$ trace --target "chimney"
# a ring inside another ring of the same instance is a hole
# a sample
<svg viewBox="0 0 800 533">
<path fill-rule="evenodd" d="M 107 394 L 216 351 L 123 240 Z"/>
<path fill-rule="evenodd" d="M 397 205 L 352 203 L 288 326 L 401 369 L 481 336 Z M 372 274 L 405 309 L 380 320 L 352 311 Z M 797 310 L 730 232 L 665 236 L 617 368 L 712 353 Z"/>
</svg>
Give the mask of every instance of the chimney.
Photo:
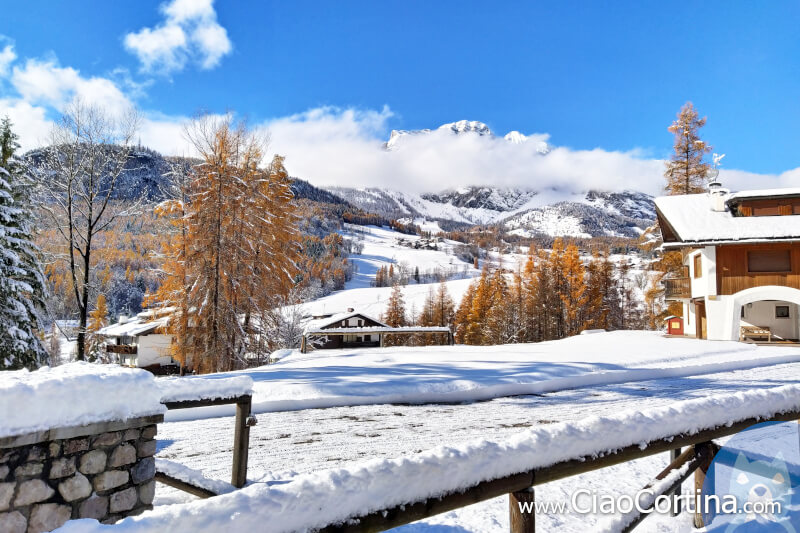
<svg viewBox="0 0 800 533">
<path fill-rule="evenodd" d="M 123 314 L 119 316 L 118 323 L 121 324 L 126 324 L 129 320 L 127 316 Z"/>
<path fill-rule="evenodd" d="M 726 203 L 730 191 L 722 187 L 722 185 L 719 181 L 715 180 L 709 183 L 709 189 L 708 193 L 712 211 L 719 212 L 724 212 L 727 210 Z"/>
<path fill-rule="evenodd" d="M 354 312 L 354 308 L 350 307 L 351 308 L 347 308 L 347 312 L 350 313 Z"/>
</svg>

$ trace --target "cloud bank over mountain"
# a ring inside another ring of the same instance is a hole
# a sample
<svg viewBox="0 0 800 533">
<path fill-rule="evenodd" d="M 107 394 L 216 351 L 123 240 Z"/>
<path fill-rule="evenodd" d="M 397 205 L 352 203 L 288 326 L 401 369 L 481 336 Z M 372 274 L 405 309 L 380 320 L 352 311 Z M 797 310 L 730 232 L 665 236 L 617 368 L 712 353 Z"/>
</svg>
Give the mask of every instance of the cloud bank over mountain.
<svg viewBox="0 0 800 533">
<path fill-rule="evenodd" d="M 493 132 L 482 122 L 460 121 L 433 129 L 410 131 L 389 129 L 396 116 L 387 105 L 381 109 L 321 107 L 293 115 L 266 120 L 251 126 L 270 134 L 272 152 L 286 156 L 286 164 L 291 174 L 320 186 L 377 187 L 415 192 L 435 192 L 472 185 L 534 189 L 553 201 L 590 190 L 616 191 L 633 190 L 656 195 L 662 193 L 664 163 L 641 149 L 618 151 L 602 149 L 602 138 L 595 149 L 575 149 L 560 145 L 545 132 Z M 72 67 L 61 65 L 53 53 L 44 57 L 18 58 L 12 40 L 0 37 L 0 116 L 10 116 L 25 150 L 47 143 L 52 123 L 74 98 L 105 107 L 110 114 L 121 113 L 141 101 L 151 80 L 137 83 L 125 69 L 101 75 L 87 75 Z M 194 155 L 182 131 L 189 117 L 164 114 L 153 110 L 143 110 L 139 138 L 141 143 L 169 155 Z M 723 168 L 720 179 L 730 189 L 800 186 L 800 167 L 773 176 Z M 179 11 L 180 1 L 164 5 L 176 8 L 164 12 L 173 20 L 215 23 L 211 2 L 206 2 L 207 10 Z"/>
</svg>

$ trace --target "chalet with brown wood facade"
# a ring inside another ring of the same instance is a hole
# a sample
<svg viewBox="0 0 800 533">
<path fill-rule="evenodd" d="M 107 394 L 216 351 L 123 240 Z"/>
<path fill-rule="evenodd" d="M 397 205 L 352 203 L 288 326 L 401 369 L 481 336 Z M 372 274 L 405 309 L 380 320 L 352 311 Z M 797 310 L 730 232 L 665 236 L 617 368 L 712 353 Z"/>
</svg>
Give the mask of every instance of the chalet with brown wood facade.
<svg viewBox="0 0 800 533">
<path fill-rule="evenodd" d="M 779 189 L 744 191 L 732 194 L 714 182 L 707 194 L 683 195 L 657 198 L 655 202 L 665 250 L 680 250 L 684 260 L 684 275 L 665 280 L 666 299 L 683 303 L 684 330 L 687 335 L 717 340 L 796 341 L 800 338 L 800 189 Z"/>
</svg>

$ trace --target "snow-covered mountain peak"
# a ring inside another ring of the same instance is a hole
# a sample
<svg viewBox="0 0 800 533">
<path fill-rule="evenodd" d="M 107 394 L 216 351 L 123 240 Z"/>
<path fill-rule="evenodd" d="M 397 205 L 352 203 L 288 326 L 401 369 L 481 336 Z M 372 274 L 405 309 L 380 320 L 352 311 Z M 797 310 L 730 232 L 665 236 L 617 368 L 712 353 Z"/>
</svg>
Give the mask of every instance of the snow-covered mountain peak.
<svg viewBox="0 0 800 533">
<path fill-rule="evenodd" d="M 525 135 L 518 131 L 514 130 L 505 135 L 503 139 L 510 143 L 518 145 L 524 143 L 531 142 L 531 137 Z M 549 153 L 551 149 L 547 143 L 543 141 L 536 141 L 536 150 L 543 155 Z M 533 139 L 537 138 L 534 135 Z"/>
<path fill-rule="evenodd" d="M 504 137 L 505 140 L 513 144 L 521 144 L 527 141 L 528 137 L 518 131 L 514 130 L 506 134 Z"/>
<path fill-rule="evenodd" d="M 489 127 L 484 122 L 461 120 L 456 122 L 445 124 L 437 128 L 440 130 L 449 130 L 456 134 L 460 134 L 472 132 L 476 133 L 479 135 L 493 136 L 493 134 Z"/>
</svg>

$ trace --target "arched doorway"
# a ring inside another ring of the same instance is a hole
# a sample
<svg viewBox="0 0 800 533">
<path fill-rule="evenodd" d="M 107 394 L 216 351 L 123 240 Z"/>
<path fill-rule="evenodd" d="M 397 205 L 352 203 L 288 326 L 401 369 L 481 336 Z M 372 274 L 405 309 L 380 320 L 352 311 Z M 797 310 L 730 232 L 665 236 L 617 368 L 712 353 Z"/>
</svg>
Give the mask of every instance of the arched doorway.
<svg viewBox="0 0 800 533">
<path fill-rule="evenodd" d="M 732 337 L 738 340 L 743 325 L 746 333 L 754 328 L 762 332 L 758 336 L 766 338 L 763 332 L 768 331 L 770 337 L 774 340 L 798 340 L 800 336 L 800 290 L 782 286 L 763 286 L 743 290 L 733 295 L 732 318 Z"/>
</svg>

